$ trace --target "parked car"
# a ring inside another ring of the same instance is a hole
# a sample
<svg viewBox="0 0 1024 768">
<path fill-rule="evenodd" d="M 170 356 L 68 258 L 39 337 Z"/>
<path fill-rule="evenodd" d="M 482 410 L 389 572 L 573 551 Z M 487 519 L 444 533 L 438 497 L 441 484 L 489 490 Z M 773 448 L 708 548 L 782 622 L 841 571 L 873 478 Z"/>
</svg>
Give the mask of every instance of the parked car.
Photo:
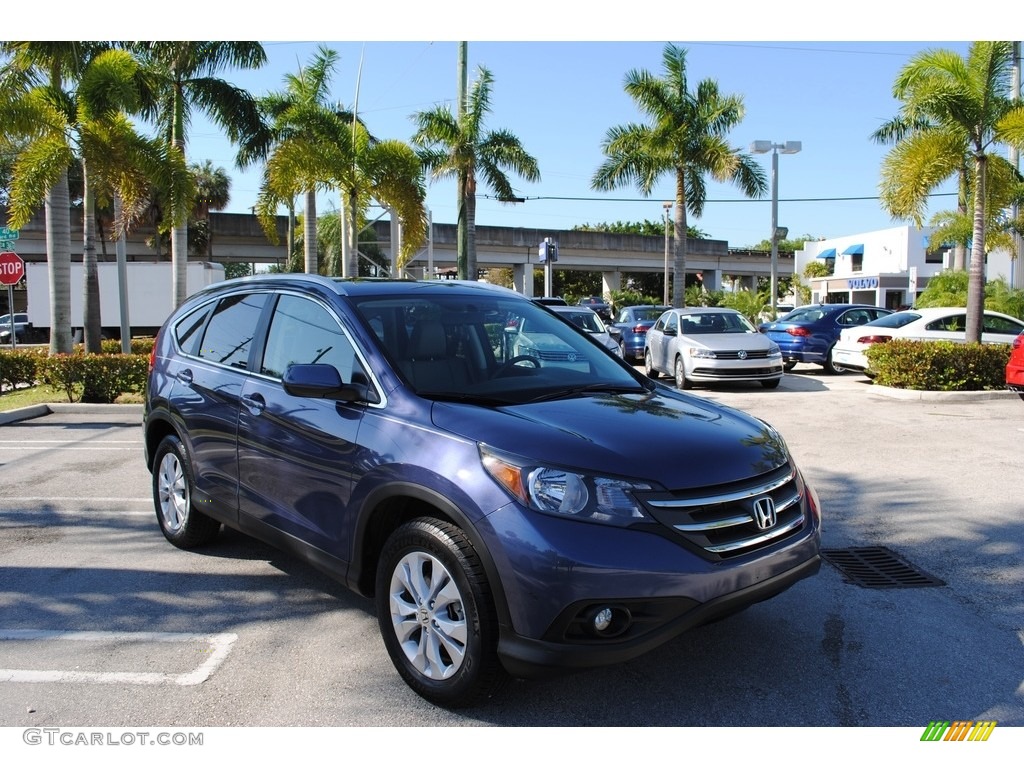
<svg viewBox="0 0 1024 768">
<path fill-rule="evenodd" d="M 763 387 L 771 389 L 778 387 L 784 372 L 781 352 L 776 344 L 758 331 L 741 313 L 733 309 L 700 307 L 667 310 L 647 333 L 644 358 L 646 375 L 654 378 L 663 373 L 674 377 L 676 386 L 681 389 L 688 389 L 695 383 L 760 382 Z"/>
<path fill-rule="evenodd" d="M 510 676 L 527 677 L 627 661 L 692 628 L 773 596 L 820 569 L 820 505 L 777 432 L 764 421 L 654 382 L 542 307 L 505 288 L 474 282 L 334 279 L 306 274 L 281 274 L 223 281 L 191 295 L 160 330 L 152 353 L 144 411 L 144 443 L 158 525 L 169 542 L 183 549 L 210 545 L 224 524 L 286 550 L 374 600 L 384 646 L 401 677 L 422 697 L 448 707 L 472 704 L 496 692 Z M 524 323 L 582 352 L 583 371 L 518 356 L 509 340 Z"/>
<path fill-rule="evenodd" d="M 546 306 L 568 306 L 567 301 L 561 297 L 534 297 L 532 300 L 536 303 Z"/>
<path fill-rule="evenodd" d="M 801 306 L 774 321 L 760 324 L 759 329 L 778 345 L 782 353 L 786 371 L 792 370 L 798 362 L 820 364 L 830 375 L 843 372 L 834 365 L 832 352 L 843 328 L 861 325 L 886 315 L 891 314 L 892 310 L 865 304 L 821 304 Z"/>
<path fill-rule="evenodd" d="M 620 337 L 619 341 L 622 357 L 627 360 L 642 360 L 644 355 L 644 348 L 647 332 L 664 312 L 671 308 L 667 306 L 638 305 L 624 307 L 620 309 L 611 327 L 617 328 L 620 332 Z"/>
<path fill-rule="evenodd" d="M 597 313 L 604 322 L 612 322 L 612 306 L 599 296 L 590 296 L 579 299 L 578 305 L 587 307 Z"/>
<path fill-rule="evenodd" d="M 586 307 L 568 307 L 552 306 L 551 310 L 588 334 L 614 355 L 621 357 L 620 345 L 612 336 L 599 315 L 594 311 Z"/>
<path fill-rule="evenodd" d="M 31 334 L 31 326 L 29 322 L 27 313 L 22 313 L 14 312 L 14 322 L 15 342 L 23 342 L 28 341 Z M 0 317 L 0 343 L 9 344 L 11 340 L 11 314 L 5 314 Z"/>
<path fill-rule="evenodd" d="M 1021 399 L 1024 399 L 1024 331 L 1013 340 L 1012 345 L 1011 356 L 1006 368 L 1006 384 L 1009 389 L 1016 391 L 1020 394 Z"/>
<path fill-rule="evenodd" d="M 834 351 L 835 364 L 849 370 L 870 373 L 866 350 L 873 344 L 886 342 L 896 338 L 916 340 L 947 340 L 964 343 L 966 338 L 966 309 L 962 307 L 933 307 L 899 311 L 861 326 L 844 329 Z M 1008 315 L 985 309 L 983 318 L 982 343 L 1013 343 L 1024 328 L 1024 322 Z"/>
</svg>

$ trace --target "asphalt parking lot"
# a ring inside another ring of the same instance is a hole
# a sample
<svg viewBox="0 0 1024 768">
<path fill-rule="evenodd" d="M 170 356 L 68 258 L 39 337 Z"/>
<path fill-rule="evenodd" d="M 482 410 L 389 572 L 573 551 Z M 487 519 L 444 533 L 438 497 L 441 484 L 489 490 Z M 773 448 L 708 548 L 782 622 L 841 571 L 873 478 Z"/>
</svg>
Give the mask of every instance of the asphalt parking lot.
<svg viewBox="0 0 1024 768">
<path fill-rule="evenodd" d="M 716 624 L 699 628 L 628 664 L 540 682 L 517 682 L 498 699 L 475 710 L 451 712 L 430 705 L 411 692 L 395 673 L 382 646 L 371 604 L 294 559 L 234 532 L 204 551 L 182 552 L 165 543 L 153 516 L 148 474 L 143 466 L 139 406 L 72 408 L 0 426 L 0 720 L 2 726 L 406 726 L 903 726 L 923 729 L 932 720 L 996 720 L 1002 726 L 1024 726 L 1024 539 L 1019 481 L 1024 475 L 1024 402 L 1008 394 L 974 399 L 901 399 L 883 395 L 860 376 L 831 377 L 802 365 L 775 391 L 739 386 L 695 393 L 761 416 L 778 428 L 823 501 L 825 547 L 831 550 L 881 546 L 936 585 L 859 586 L 832 563 L 784 594 Z"/>
</svg>

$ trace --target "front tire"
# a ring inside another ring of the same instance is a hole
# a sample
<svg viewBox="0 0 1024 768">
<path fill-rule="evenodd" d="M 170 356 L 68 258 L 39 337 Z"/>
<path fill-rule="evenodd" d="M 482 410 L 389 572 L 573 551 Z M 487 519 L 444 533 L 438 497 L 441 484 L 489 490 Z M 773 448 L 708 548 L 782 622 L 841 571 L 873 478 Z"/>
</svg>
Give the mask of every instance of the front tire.
<svg viewBox="0 0 1024 768">
<path fill-rule="evenodd" d="M 493 695 L 510 679 L 497 657 L 498 622 L 493 599 L 480 559 L 463 531 L 453 524 L 429 518 L 420 518 L 401 525 L 387 540 L 378 563 L 375 600 L 381 634 L 392 662 L 403 679 L 419 696 L 448 709 L 471 706 Z"/>
<path fill-rule="evenodd" d="M 686 378 L 684 362 L 681 356 L 677 356 L 675 360 L 674 369 L 675 384 L 678 389 L 683 390 L 691 389 L 692 383 Z"/>
<path fill-rule="evenodd" d="M 169 542 L 182 549 L 191 549 L 209 543 L 218 535 L 220 528 L 219 522 L 195 510 L 193 496 L 194 483 L 192 470 L 183 445 L 175 435 L 168 435 L 159 443 L 154 457 L 152 477 L 152 486 L 155 509 L 161 530 Z"/>
</svg>

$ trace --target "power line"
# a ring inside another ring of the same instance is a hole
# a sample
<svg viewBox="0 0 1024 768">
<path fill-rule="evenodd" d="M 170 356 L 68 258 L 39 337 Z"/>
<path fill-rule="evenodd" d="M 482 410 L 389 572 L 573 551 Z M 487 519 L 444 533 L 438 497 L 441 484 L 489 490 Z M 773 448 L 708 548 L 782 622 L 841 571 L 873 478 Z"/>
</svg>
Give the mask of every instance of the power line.
<svg viewBox="0 0 1024 768">
<path fill-rule="evenodd" d="M 535 200 L 592 202 L 648 203 L 659 198 L 650 197 L 646 198 L 631 198 L 552 196 L 524 196 L 520 201 L 527 202 Z M 826 197 L 816 198 L 779 198 L 779 202 L 801 202 L 806 203 L 829 202 L 864 201 L 879 201 L 879 196 L 867 196 Z M 739 199 L 706 199 L 703 203 L 763 203 L 767 201 L 759 198 L 743 198 Z M 949 197 L 956 196 L 958 192 L 948 192 L 944 193 L 932 193 L 927 197 Z M 499 200 L 495 195 L 478 195 L 478 199 Z"/>
</svg>

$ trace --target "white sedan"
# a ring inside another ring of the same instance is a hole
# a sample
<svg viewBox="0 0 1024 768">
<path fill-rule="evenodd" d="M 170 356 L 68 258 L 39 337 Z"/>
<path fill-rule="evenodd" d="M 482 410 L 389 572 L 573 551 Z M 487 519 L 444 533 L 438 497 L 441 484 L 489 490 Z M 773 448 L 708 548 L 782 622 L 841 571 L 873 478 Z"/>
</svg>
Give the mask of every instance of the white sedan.
<svg viewBox="0 0 1024 768">
<path fill-rule="evenodd" d="M 864 325 L 843 329 L 833 351 L 833 359 L 836 367 L 867 373 L 869 366 L 865 351 L 873 344 L 886 342 L 895 338 L 924 341 L 929 340 L 946 340 L 964 343 L 966 334 L 966 309 L 962 307 L 941 307 L 906 310 L 887 315 Z M 983 318 L 982 343 L 1012 343 L 1015 337 L 1024 330 L 1024 322 L 1011 316 L 986 309 Z"/>
<path fill-rule="evenodd" d="M 759 382 L 765 388 L 771 389 L 778 386 L 783 376 L 782 354 L 777 344 L 760 332 L 738 311 L 724 308 L 695 307 L 667 310 L 646 334 L 644 359 L 647 376 L 654 378 L 663 373 L 674 377 L 676 386 L 681 389 L 689 389 L 694 383 Z"/>
</svg>

